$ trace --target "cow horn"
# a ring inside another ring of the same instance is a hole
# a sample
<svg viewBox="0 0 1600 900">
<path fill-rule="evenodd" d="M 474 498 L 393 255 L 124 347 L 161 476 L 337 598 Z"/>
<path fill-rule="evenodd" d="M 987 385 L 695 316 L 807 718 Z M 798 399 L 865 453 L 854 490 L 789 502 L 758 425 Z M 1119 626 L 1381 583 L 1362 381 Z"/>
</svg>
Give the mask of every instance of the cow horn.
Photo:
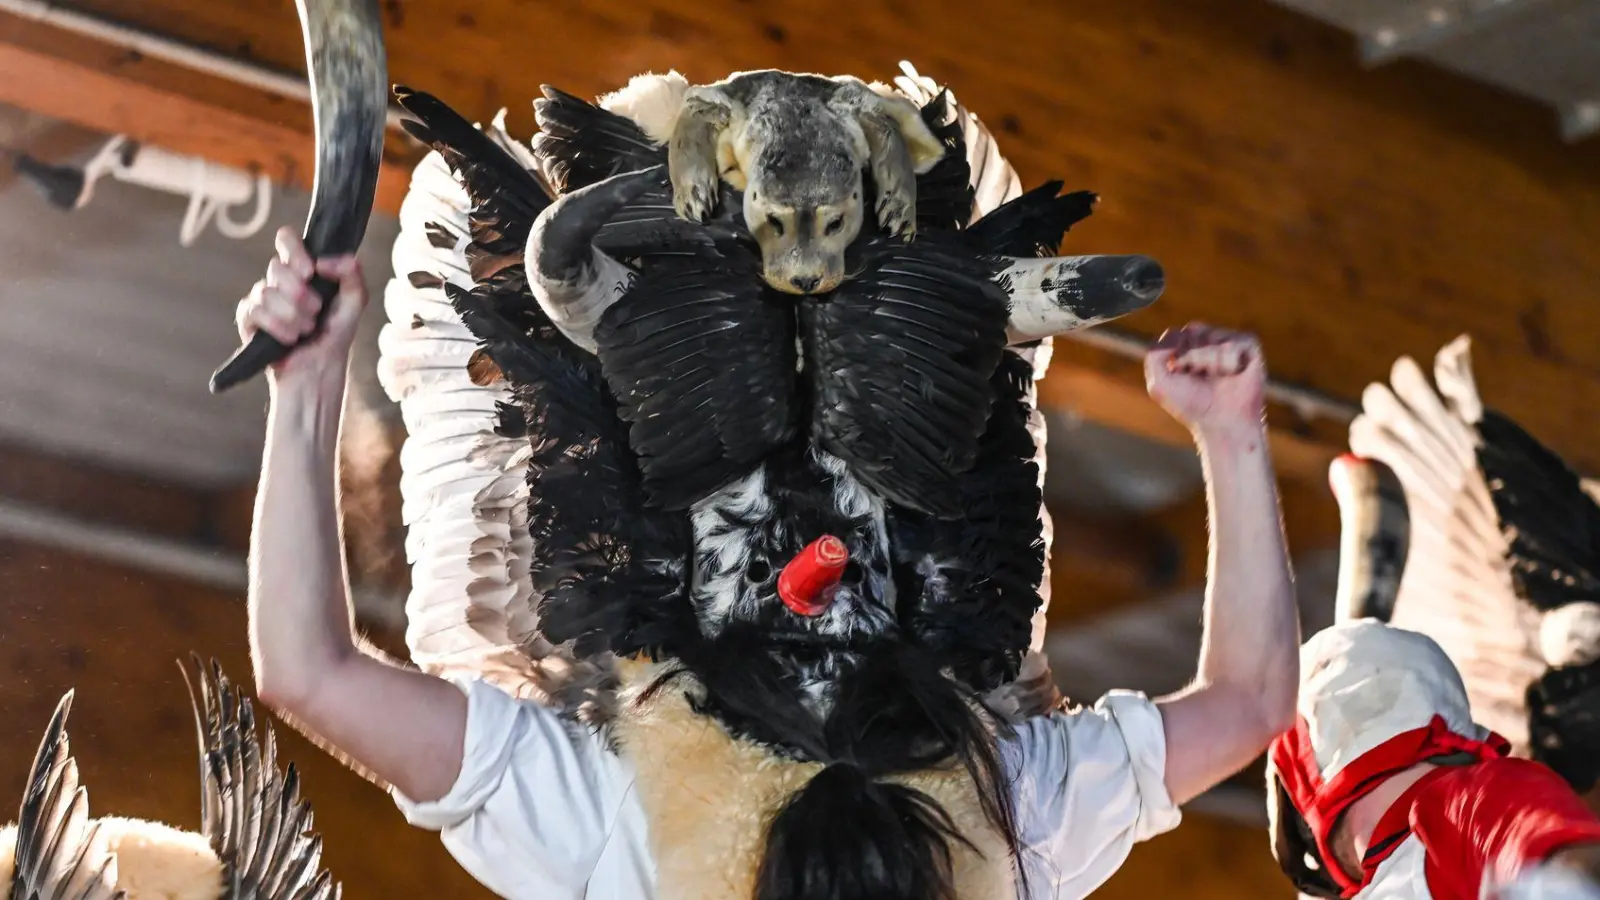
<svg viewBox="0 0 1600 900">
<path fill-rule="evenodd" d="M 1013 258 L 1001 276 L 1002 283 L 1007 284 L 1011 302 L 1008 336 L 1011 343 L 1024 343 L 1106 322 L 1144 308 L 1158 299 L 1164 288 L 1164 271 L 1159 263 L 1144 255 L 1094 255 L 1086 256 L 1041 258 Z"/>
<path fill-rule="evenodd" d="M 595 352 L 594 329 L 603 313 L 622 296 L 634 278 L 633 270 L 600 250 L 594 242 L 599 230 L 633 199 L 662 178 L 662 166 L 618 175 L 564 195 L 540 214 L 530 231 L 525 258 L 531 292 L 554 323 L 572 342 L 591 352 Z"/>
</svg>

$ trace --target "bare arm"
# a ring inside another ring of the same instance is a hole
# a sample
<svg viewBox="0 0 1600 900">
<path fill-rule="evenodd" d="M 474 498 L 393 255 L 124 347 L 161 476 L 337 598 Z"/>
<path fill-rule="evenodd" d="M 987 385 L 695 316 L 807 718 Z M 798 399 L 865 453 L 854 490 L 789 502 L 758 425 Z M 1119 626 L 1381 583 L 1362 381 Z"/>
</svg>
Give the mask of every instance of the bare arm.
<svg viewBox="0 0 1600 900">
<path fill-rule="evenodd" d="M 425 801 L 441 798 L 455 781 L 462 763 L 467 710 L 465 697 L 449 683 L 418 672 L 393 666 L 360 652 L 356 644 L 337 508 L 337 447 L 351 338 L 366 298 L 358 265 L 347 260 L 322 262 L 325 274 L 341 278 L 342 290 L 318 339 L 300 348 L 272 372 L 266 444 L 251 541 L 250 630 L 257 691 L 263 703 L 280 710 L 414 800 Z M 279 233 L 279 257 L 240 309 L 241 334 L 262 328 L 287 343 L 310 331 L 318 301 L 305 287 L 312 265 L 297 237 L 287 231 Z"/>
<path fill-rule="evenodd" d="M 1152 394 L 1194 432 L 1205 471 L 1211 534 L 1202 641 L 1196 680 L 1183 691 L 1160 700 L 1166 739 L 1166 785 L 1175 803 L 1183 804 L 1243 768 L 1263 751 L 1272 738 L 1292 725 L 1298 684 L 1299 624 L 1272 463 L 1268 454 L 1262 394 L 1265 377 L 1259 346 L 1248 336 L 1193 326 L 1159 341 L 1146 367 Z"/>
</svg>

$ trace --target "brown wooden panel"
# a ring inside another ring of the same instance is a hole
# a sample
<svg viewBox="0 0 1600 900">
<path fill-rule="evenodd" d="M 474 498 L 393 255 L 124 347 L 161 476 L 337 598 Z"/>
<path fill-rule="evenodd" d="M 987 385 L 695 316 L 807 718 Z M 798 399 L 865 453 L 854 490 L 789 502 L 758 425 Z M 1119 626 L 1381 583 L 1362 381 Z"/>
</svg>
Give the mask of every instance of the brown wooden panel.
<svg viewBox="0 0 1600 900">
<path fill-rule="evenodd" d="M 175 539 L 197 539 L 209 533 L 216 519 L 218 497 L 204 491 L 184 489 L 148 476 L 113 471 L 23 447 L 0 445 L 0 498 L 44 508 L 82 520 Z"/>
<path fill-rule="evenodd" d="M 1439 72 L 1404 63 L 1375 73 L 1359 70 L 1345 36 L 1258 0 L 1106 0 L 1061 4 L 808 0 L 777 6 L 730 0 L 526 3 L 486 0 L 468 7 L 451 3 L 387 3 L 393 78 L 439 94 L 479 119 L 506 104 L 518 133 L 532 128 L 528 103 L 544 80 L 584 95 L 615 87 L 636 71 L 677 67 L 702 80 L 741 68 L 770 66 L 888 76 L 900 57 L 910 57 L 998 128 L 1027 182 L 1056 176 L 1103 193 L 1102 209 L 1068 243 L 1076 251 L 1150 251 L 1168 266 L 1171 288 L 1159 305 L 1129 321 L 1142 334 L 1195 318 L 1260 331 L 1276 375 L 1352 399 L 1400 353 L 1427 356 L 1462 329 L 1476 335 L 1486 395 L 1587 469 L 1600 469 L 1600 390 L 1593 348 L 1600 335 L 1600 306 L 1591 301 L 1600 270 L 1600 144 L 1567 149 L 1556 140 L 1545 110 Z M 300 69 L 302 48 L 291 3 L 245 0 L 91 0 L 75 4 L 284 68 Z M 305 144 L 230 121 L 225 128 L 198 118 L 166 124 L 171 136 L 244 134 L 218 153 L 264 139 L 277 158 L 304 160 Z M 0 72 L 11 94 L 52 82 L 17 58 Z M 77 100 L 85 118 L 116 113 L 113 85 Z M 287 113 L 261 111 L 262 101 L 225 100 L 213 84 L 214 107 L 237 106 L 246 118 L 283 120 Z M 69 58 L 107 72 L 155 72 L 147 61 L 83 62 L 93 54 Z"/>
<path fill-rule="evenodd" d="M 309 189 L 314 169 L 310 106 L 233 84 L 13 16 L 0 13 L 0 102 L 106 133 L 120 133 L 137 140 L 228 165 L 265 172 L 280 184 Z M 395 212 L 409 183 L 410 169 L 421 153 L 392 135 L 378 186 L 378 207 Z"/>
<path fill-rule="evenodd" d="M 1267 831 L 1190 813 L 1176 830 L 1135 847 L 1128 859 L 1107 884 L 1093 894 L 1094 900 L 1156 900 L 1160 898 L 1183 898 L 1187 900 L 1292 900 L 1296 895 L 1291 885 L 1278 869 L 1270 854 Z"/>
<path fill-rule="evenodd" d="M 9 733 L 0 744 L 0 801 L 17 803 L 37 740 L 62 692 L 77 687 L 70 732 L 94 812 L 152 818 L 190 829 L 198 826 L 199 806 L 193 728 L 185 689 L 175 661 L 192 650 L 218 658 L 234 678 L 250 683 L 244 607 L 240 598 L 23 544 L 0 542 L 0 583 L 4 583 L 5 628 L 0 630 L 0 673 L 5 674 L 0 704 Z M 327 845 L 327 862 L 354 897 L 490 897 L 448 855 L 434 834 L 409 827 L 387 797 L 279 723 L 276 728 L 285 758 L 297 762 Z"/>
</svg>

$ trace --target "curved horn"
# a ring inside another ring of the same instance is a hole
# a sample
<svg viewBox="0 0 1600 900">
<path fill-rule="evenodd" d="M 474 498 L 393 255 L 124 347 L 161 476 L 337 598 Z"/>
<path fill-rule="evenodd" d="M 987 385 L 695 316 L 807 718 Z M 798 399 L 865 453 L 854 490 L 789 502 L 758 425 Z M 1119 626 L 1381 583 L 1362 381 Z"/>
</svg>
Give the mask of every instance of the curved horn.
<svg viewBox="0 0 1600 900">
<path fill-rule="evenodd" d="M 1330 465 L 1329 481 L 1340 512 L 1341 527 L 1340 563 L 1337 580 L 1335 621 L 1372 618 L 1388 622 L 1393 612 L 1407 558 L 1409 535 L 1408 509 L 1404 491 L 1396 473 L 1383 463 L 1345 453 Z"/>
<path fill-rule="evenodd" d="M 355 253 L 362 242 L 374 202 L 382 154 L 389 90 L 381 14 L 377 0 L 297 0 L 307 58 L 316 141 L 316 163 L 311 206 L 304 232 L 305 247 L 314 258 Z M 209 390 L 217 394 L 254 377 L 292 351 L 261 330 L 213 374 Z M 311 282 L 326 309 L 338 291 L 338 284 L 318 275 Z"/>
<path fill-rule="evenodd" d="M 1100 255 L 1035 259 L 1014 257 L 999 278 L 1008 288 L 1012 304 L 1008 335 L 1011 343 L 1023 343 L 1099 324 L 1131 313 L 1152 304 L 1164 290 L 1164 273 L 1160 264 L 1147 256 Z"/>
<path fill-rule="evenodd" d="M 623 295 L 635 275 L 632 270 L 595 247 L 595 236 L 623 207 L 663 177 L 664 165 L 648 169 L 617 175 L 565 195 L 540 214 L 531 228 L 525 254 L 526 269 L 532 293 L 556 326 L 575 344 L 593 353 L 597 348 L 592 333 L 602 314 Z"/>
</svg>

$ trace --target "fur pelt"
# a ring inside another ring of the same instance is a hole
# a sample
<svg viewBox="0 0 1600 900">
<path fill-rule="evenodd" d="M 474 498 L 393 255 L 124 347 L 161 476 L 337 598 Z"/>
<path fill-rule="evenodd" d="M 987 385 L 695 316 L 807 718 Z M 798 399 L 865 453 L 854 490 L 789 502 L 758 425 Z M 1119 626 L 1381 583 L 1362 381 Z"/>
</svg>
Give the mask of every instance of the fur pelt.
<svg viewBox="0 0 1600 900">
<path fill-rule="evenodd" d="M 786 759 L 750 741 L 735 740 L 713 718 L 695 713 L 688 698 L 688 680 L 667 681 L 644 702 L 630 702 L 667 670 L 663 665 L 627 661 L 620 665 L 628 700 L 612 726 L 614 738 L 635 772 L 635 791 L 651 825 L 651 846 L 657 869 L 658 900 L 744 900 L 752 896 L 765 849 L 768 826 L 782 805 L 823 769 L 822 765 Z M 967 771 L 958 766 L 884 778 L 922 792 L 937 801 L 972 847 L 953 841 L 950 846 L 956 896 L 963 900 L 991 900 L 1015 894 L 1011 855 L 1001 835 L 989 824 Z"/>
<path fill-rule="evenodd" d="M 599 98 L 598 105 L 605 110 L 632 119 L 651 140 L 664 145 L 670 140 L 690 84 L 684 76 L 673 69 L 665 74 L 647 73 L 633 76 L 625 87 Z"/>
<path fill-rule="evenodd" d="M 172 828 L 159 823 L 129 818 L 106 817 L 96 820 L 98 827 L 95 841 L 117 858 L 118 888 L 125 892 L 127 900 L 219 900 L 223 891 L 222 866 L 203 835 Z M 9 885 L 13 874 L 16 828 L 12 825 L 0 830 L 0 885 Z"/>
</svg>

